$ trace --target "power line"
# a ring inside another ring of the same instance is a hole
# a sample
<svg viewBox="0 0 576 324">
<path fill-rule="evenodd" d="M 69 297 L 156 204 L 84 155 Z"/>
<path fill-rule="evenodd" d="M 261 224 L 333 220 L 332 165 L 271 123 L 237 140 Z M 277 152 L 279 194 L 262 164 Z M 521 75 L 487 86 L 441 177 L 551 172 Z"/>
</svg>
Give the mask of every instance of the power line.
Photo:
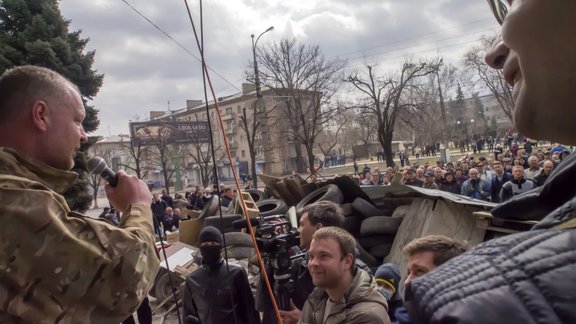
<svg viewBox="0 0 576 324">
<path fill-rule="evenodd" d="M 492 18 L 488 19 L 489 18 L 475 21 L 460 25 L 457 25 L 452 27 L 441 29 L 431 32 L 423 34 L 416 35 L 411 37 L 398 40 L 367 48 L 349 52 L 334 56 L 336 57 L 341 56 L 347 56 L 351 54 L 362 52 L 378 48 L 405 42 L 407 41 L 416 39 L 432 35 L 437 34 L 467 26 L 493 20 Z"/>
<path fill-rule="evenodd" d="M 169 39 L 176 44 L 190 55 L 200 63 L 203 61 L 195 55 L 183 45 L 166 32 L 152 21 L 125 0 L 120 0 L 123 2 L 130 8 L 143 18 Z M 235 89 L 241 92 L 241 89 L 239 88 L 209 66 L 206 67 Z"/>
</svg>

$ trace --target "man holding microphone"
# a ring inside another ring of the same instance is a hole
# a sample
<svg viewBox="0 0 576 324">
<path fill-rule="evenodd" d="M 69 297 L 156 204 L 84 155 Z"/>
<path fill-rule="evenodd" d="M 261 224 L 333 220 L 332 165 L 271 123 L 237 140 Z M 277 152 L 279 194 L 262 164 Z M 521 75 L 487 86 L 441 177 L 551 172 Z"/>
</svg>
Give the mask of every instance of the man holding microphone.
<svg viewBox="0 0 576 324">
<path fill-rule="evenodd" d="M 78 175 L 68 171 L 73 167 L 75 154 L 87 138 L 82 126 L 85 112 L 78 88 L 62 76 L 48 69 L 32 66 L 22 66 L 5 71 L 0 78 L 0 216 L 0 322 L 53 323 L 57 322 L 76 323 L 105 323 L 120 322 L 133 312 L 147 295 L 157 272 L 159 261 L 155 251 L 152 218 L 150 207 L 151 195 L 146 185 L 140 180 L 121 171 L 116 174 L 117 186 L 106 186 L 107 196 L 112 205 L 122 212 L 119 227 L 71 211 L 62 194 Z"/>
</svg>

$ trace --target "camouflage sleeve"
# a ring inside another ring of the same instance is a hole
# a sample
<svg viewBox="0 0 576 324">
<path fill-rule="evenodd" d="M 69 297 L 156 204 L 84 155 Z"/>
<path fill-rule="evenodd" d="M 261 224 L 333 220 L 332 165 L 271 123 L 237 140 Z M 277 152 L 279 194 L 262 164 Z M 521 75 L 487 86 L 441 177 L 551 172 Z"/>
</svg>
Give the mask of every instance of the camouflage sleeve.
<svg viewBox="0 0 576 324">
<path fill-rule="evenodd" d="M 70 211 L 63 197 L 44 188 L 22 186 L 22 188 L 0 188 L 0 319 L 4 316 L 17 317 L 33 323 L 60 322 L 63 318 L 65 323 L 103 323 L 120 322 L 137 308 L 150 289 L 159 266 L 159 261 L 155 250 L 151 211 L 148 205 L 134 204 L 122 214 L 119 229 L 105 221 L 78 214 Z"/>
</svg>

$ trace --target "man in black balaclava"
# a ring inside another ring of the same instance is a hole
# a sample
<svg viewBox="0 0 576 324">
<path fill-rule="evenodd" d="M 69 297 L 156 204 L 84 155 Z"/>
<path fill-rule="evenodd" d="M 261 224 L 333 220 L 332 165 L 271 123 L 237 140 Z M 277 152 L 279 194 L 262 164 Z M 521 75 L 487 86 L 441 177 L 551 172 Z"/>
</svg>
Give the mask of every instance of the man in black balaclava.
<svg viewBox="0 0 576 324">
<path fill-rule="evenodd" d="M 201 229 L 197 245 L 202 255 L 202 265 L 188 276 L 185 283 L 183 298 L 183 308 L 185 323 L 219 324 L 223 323 L 230 324 L 245 324 L 260 323 L 259 313 L 255 311 L 254 300 L 244 268 L 232 265 L 226 266 L 221 256 L 222 248 L 222 236 L 219 230 L 211 225 Z"/>
</svg>

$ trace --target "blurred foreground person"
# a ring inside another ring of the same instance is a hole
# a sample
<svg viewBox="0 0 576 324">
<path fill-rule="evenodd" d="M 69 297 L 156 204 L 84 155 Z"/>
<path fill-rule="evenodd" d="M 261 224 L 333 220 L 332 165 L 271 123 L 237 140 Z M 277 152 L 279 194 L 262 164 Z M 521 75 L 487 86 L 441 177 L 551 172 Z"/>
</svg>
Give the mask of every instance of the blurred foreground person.
<svg viewBox="0 0 576 324">
<path fill-rule="evenodd" d="M 406 291 L 406 304 L 413 322 L 420 323 L 576 323 L 576 212 L 576 187 L 573 183 L 576 173 L 576 155 L 570 154 L 551 174 L 541 187 L 512 198 L 491 211 L 495 217 L 539 221 L 531 231 L 509 235 L 480 244 L 469 252 L 451 260 L 419 279 L 412 281 Z M 576 88 L 576 43 L 573 39 L 573 33 L 576 28 L 576 1 L 570 0 L 545 1 L 535 0 L 510 1 L 490 0 L 489 3 L 497 19 L 502 25 L 502 38 L 496 40 L 486 57 L 487 64 L 496 69 L 502 69 L 507 82 L 513 87 L 514 108 L 514 123 L 519 132 L 535 139 L 559 142 L 572 145 L 576 144 L 576 105 L 573 99 Z"/>
<path fill-rule="evenodd" d="M 118 227 L 100 219 L 96 219 L 71 211 L 62 194 L 77 179 L 77 174 L 67 171 L 73 168 L 76 153 L 87 138 L 82 126 L 85 115 L 83 103 L 76 86 L 55 72 L 41 67 L 21 66 L 6 71 L 0 78 L 0 239 L 0 323 L 119 323 L 136 310 L 152 285 L 159 263 L 154 246 L 153 226 L 150 205 L 151 195 L 146 184 L 135 177 L 119 171 L 117 187 L 106 186 L 106 192 L 111 205 L 122 213 Z"/>
</svg>

